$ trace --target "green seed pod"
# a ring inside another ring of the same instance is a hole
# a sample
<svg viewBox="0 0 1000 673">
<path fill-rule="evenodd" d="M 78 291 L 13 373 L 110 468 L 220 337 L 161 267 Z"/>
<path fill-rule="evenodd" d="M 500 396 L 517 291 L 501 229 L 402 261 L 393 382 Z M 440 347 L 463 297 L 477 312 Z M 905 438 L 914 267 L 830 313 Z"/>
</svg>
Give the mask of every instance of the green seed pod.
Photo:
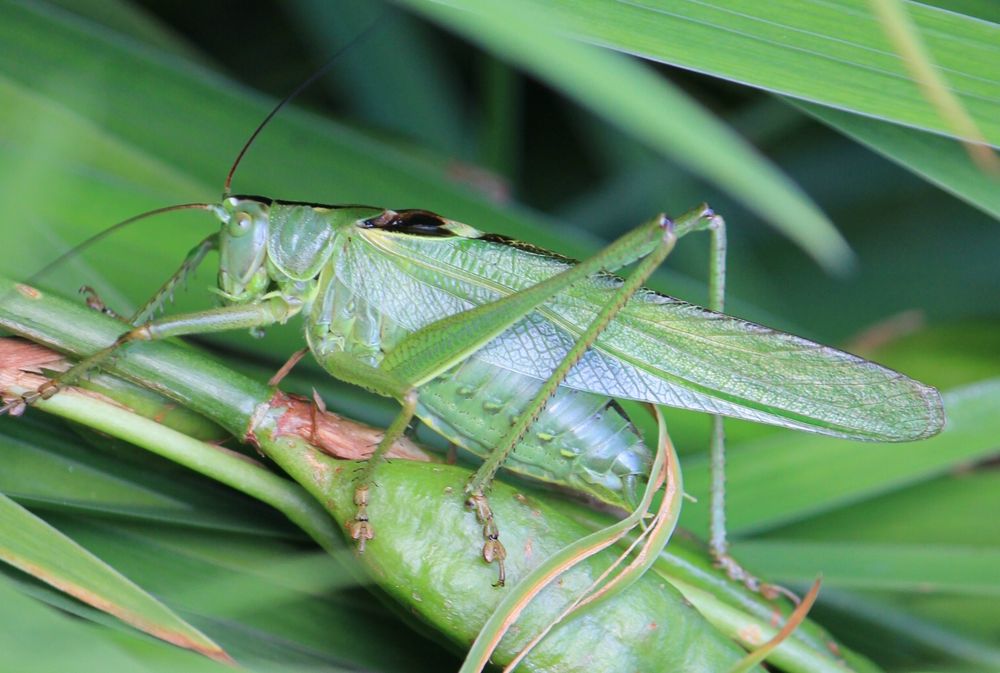
<svg viewBox="0 0 1000 673">
<path fill-rule="evenodd" d="M 398 461 L 380 466 L 377 476 L 378 487 L 371 492 L 369 513 L 376 532 L 361 558 L 380 585 L 411 611 L 463 647 L 468 647 L 508 589 L 492 587 L 497 571 L 481 559 L 482 533 L 474 517 L 463 505 L 462 491 L 470 473 L 459 467 Z M 651 671 L 655 670 L 719 672 L 729 669 L 745 652 L 713 628 L 671 585 L 649 573 L 612 600 L 600 602 L 560 623 L 520 665 L 524 671 Z M 552 554 L 591 532 L 541 500 L 522 494 L 508 484 L 496 483 L 490 500 L 507 551 L 508 588 Z M 563 609 L 591 585 L 615 557 L 610 551 L 582 562 L 539 593 L 500 643 L 493 661 L 506 663 Z M 356 465 L 315 456 L 310 487 L 339 522 L 354 516 L 352 473 Z"/>
</svg>

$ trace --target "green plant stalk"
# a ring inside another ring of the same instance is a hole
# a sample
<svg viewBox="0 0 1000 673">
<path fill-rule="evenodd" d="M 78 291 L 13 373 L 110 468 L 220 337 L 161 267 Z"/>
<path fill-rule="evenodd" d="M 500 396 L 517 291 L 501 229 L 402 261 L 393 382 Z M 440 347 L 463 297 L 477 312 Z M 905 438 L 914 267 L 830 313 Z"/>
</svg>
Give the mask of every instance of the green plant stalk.
<svg viewBox="0 0 1000 673">
<path fill-rule="evenodd" d="M 457 642 L 468 645 L 502 596 L 490 590 L 491 570 L 476 558 L 481 533 L 458 496 L 468 472 L 459 468 L 397 461 L 380 469 L 371 515 L 379 524 L 379 534 L 362 559 L 384 589 Z M 163 342 L 132 344 L 108 369 L 197 409 L 235 435 L 245 437 L 251 418 L 256 418 L 255 435 L 260 447 L 341 522 L 353 513 L 352 465 L 318 453 L 297 436 L 279 436 L 274 423 L 281 410 L 266 407 L 273 391 L 191 351 Z M 670 629 L 661 637 L 623 641 L 618 660 L 605 670 L 648 670 L 666 661 L 689 662 L 689 670 L 722 670 L 738 660 L 740 651 L 687 606 L 679 593 L 650 574 L 617 597 L 560 625 L 524 663 L 528 670 L 557 665 L 554 670 L 574 670 L 573 665 L 592 668 L 592 649 L 585 646 L 594 631 L 616 623 L 615 633 L 633 637 L 650 629 Z M 0 326 L 69 354 L 87 354 L 115 339 L 122 325 L 81 306 L 3 281 L 0 285 Z M 589 532 L 541 498 L 526 499 L 500 483 L 492 500 L 511 551 L 510 574 L 519 579 L 536 563 Z M 606 561 L 595 558 L 575 569 L 559 586 L 545 590 L 521 619 L 518 632 L 502 641 L 496 660 L 508 660 L 531 635 L 597 577 Z M 736 627 L 731 613 L 747 611 L 716 587 L 726 583 L 703 557 L 700 572 L 713 580 L 680 582 L 713 598 L 701 600 L 707 617 L 731 639 L 750 622 L 764 629 L 768 622 L 750 614 Z M 812 654 L 788 671 L 844 671 L 843 666 L 829 652 L 798 643 Z M 199 451 L 217 454 L 213 460 L 189 460 L 196 469 L 224 470 L 227 461 L 236 461 L 244 474 L 267 470 L 202 444 Z M 136 439 L 165 437 L 159 429 L 138 431 Z M 756 596 L 761 611 L 775 606 Z M 248 476 L 233 483 L 242 490 Z M 309 500 L 297 491 L 291 499 Z M 314 515 L 314 505 L 300 504 Z M 76 418 L 93 423 L 85 413 Z M 644 663 L 631 657 L 651 657 Z"/>
<path fill-rule="evenodd" d="M 36 403 L 42 410 L 132 443 L 264 502 L 281 512 L 304 531 L 325 550 L 331 553 L 344 550 L 342 538 L 326 511 L 299 486 L 267 470 L 253 460 L 224 448 L 205 443 L 118 406 L 70 391 Z"/>
<path fill-rule="evenodd" d="M 152 419 L 185 435 L 208 442 L 221 441 L 228 438 L 228 433 L 201 415 L 145 388 L 116 377 L 98 372 L 86 380 L 79 383 L 79 387 L 97 392 L 113 399 L 125 399 L 129 409 L 142 416 Z"/>
</svg>

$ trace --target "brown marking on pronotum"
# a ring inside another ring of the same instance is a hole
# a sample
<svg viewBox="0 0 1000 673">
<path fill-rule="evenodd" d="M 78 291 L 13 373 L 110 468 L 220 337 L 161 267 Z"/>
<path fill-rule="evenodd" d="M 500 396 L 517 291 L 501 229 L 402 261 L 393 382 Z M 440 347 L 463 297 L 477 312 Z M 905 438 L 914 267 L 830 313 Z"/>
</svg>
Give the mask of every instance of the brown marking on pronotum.
<svg viewBox="0 0 1000 673">
<path fill-rule="evenodd" d="M 81 586 L 57 577 L 47 569 L 12 554 L 4 553 L 0 556 L 9 563 L 38 579 L 74 597 L 83 602 L 118 618 L 134 627 L 172 644 L 197 652 L 217 661 L 235 666 L 236 662 L 219 646 L 206 636 L 195 631 L 204 640 L 203 642 L 179 632 L 164 628 L 132 611 Z M 177 617 L 173 612 L 168 610 L 173 617 Z"/>
<path fill-rule="evenodd" d="M 401 225 L 408 228 L 418 228 L 437 229 L 445 226 L 447 222 L 443 217 L 430 211 L 418 209 L 407 209 L 398 211 Z"/>
<path fill-rule="evenodd" d="M 373 228 L 422 236 L 445 237 L 454 236 L 453 232 L 446 228 L 448 221 L 440 215 L 429 211 L 417 209 L 408 209 L 397 211 L 387 209 L 375 217 L 362 221 L 358 224 L 364 228 Z"/>
<path fill-rule="evenodd" d="M 384 209 L 378 216 L 364 220 L 359 224 L 363 227 L 368 228 L 385 228 L 391 226 L 394 221 L 398 218 L 398 212 L 388 209 Z"/>
</svg>

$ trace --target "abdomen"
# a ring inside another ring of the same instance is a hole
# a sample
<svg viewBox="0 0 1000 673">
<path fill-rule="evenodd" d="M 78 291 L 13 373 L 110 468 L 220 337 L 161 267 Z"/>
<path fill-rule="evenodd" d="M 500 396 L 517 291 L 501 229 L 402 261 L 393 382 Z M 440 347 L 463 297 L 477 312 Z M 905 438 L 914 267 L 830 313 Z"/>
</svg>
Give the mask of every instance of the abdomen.
<svg viewBox="0 0 1000 673">
<path fill-rule="evenodd" d="M 569 486 L 615 505 L 629 507 L 636 504 L 651 463 L 650 452 L 633 426 L 609 398 L 586 392 L 560 387 L 516 448 L 504 467 L 540 480 Z M 419 391 L 418 416 L 435 431 L 478 456 L 485 457 L 500 443 L 516 418 L 522 413 L 544 382 L 536 379 L 497 368 L 474 357 L 423 387 Z"/>
</svg>

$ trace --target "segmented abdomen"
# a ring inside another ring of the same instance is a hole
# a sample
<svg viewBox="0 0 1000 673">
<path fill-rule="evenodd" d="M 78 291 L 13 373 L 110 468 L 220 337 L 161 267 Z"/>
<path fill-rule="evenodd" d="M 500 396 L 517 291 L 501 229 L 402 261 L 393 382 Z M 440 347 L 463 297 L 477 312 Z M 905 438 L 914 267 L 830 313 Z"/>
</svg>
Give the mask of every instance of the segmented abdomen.
<svg viewBox="0 0 1000 673">
<path fill-rule="evenodd" d="M 505 467 L 541 480 L 566 485 L 613 504 L 627 507 L 635 503 L 650 467 L 650 453 L 632 425 L 608 397 L 561 387 L 516 447 Z M 514 421 L 534 397 L 543 382 L 520 374 L 498 369 L 478 359 L 472 358 L 420 389 L 418 414 L 424 422 L 445 437 L 479 456 L 485 456 L 500 443 Z"/>
</svg>

